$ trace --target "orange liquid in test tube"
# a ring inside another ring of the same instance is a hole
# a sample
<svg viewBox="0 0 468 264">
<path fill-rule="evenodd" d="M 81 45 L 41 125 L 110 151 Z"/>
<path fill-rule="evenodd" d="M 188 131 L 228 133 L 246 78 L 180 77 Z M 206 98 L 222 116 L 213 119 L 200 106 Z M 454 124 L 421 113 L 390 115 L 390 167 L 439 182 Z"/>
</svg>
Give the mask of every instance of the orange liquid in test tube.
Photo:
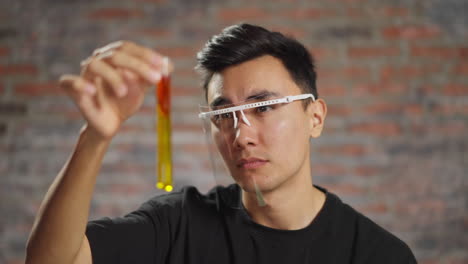
<svg viewBox="0 0 468 264">
<path fill-rule="evenodd" d="M 173 187 L 172 170 L 171 138 L 170 106 L 170 76 L 167 69 L 167 63 L 164 64 L 166 68 L 163 72 L 163 76 L 157 85 L 156 93 L 157 105 L 156 109 L 157 119 L 157 142 L 158 146 L 157 155 L 157 179 L 156 188 L 163 189 L 168 192 L 172 191 Z"/>
</svg>

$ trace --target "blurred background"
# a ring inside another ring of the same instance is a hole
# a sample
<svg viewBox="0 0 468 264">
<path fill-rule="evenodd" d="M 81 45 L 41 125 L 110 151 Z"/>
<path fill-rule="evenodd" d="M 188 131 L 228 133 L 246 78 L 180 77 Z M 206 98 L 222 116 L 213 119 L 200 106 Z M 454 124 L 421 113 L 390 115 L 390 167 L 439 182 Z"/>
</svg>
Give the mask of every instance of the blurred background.
<svg viewBox="0 0 468 264">
<path fill-rule="evenodd" d="M 173 159 L 176 191 L 186 184 L 195 185 L 205 192 L 213 185 L 200 123 L 197 117 L 198 106 L 203 100 L 199 79 L 193 70 L 196 53 L 211 35 L 219 33 L 225 26 L 241 22 L 250 22 L 293 36 L 306 45 L 316 58 L 319 95 L 329 103 L 329 114 L 322 137 L 312 141 L 312 167 L 314 183 L 323 186 L 336 193 L 346 202 L 401 238 L 411 247 L 420 263 L 468 263 L 468 1 L 464 0 L 274 0 L 268 1 L 252 0 L 208 1 L 198 0 L 92 0 L 70 1 L 48 0 L 0 0 L 0 263 L 24 263 L 25 244 L 39 206 L 49 186 L 71 153 L 83 122 L 76 107 L 57 87 L 57 80 L 62 73 L 79 73 L 79 63 L 95 49 L 112 41 L 127 39 L 154 48 L 172 59 L 176 67 L 172 78 Z M 154 90 L 148 95 L 140 112 L 125 123 L 108 152 L 96 187 L 91 213 L 92 220 L 103 216 L 118 216 L 129 212 L 154 195 L 163 193 L 155 188 L 156 123 Z"/>
</svg>

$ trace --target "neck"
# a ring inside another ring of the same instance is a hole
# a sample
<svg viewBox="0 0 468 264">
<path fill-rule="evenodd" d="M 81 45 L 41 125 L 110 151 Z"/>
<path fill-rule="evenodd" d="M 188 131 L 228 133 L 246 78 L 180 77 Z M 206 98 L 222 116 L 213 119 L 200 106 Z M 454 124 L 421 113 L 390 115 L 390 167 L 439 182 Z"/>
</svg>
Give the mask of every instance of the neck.
<svg viewBox="0 0 468 264">
<path fill-rule="evenodd" d="M 264 198 L 267 203 L 266 206 L 260 206 L 257 201 L 256 194 L 242 191 L 242 200 L 247 211 L 251 218 L 259 224 L 272 228 L 284 230 L 297 230 L 307 227 L 314 219 L 324 204 L 325 198 L 325 194 L 312 185 L 312 178 L 309 176 L 301 179 L 296 183 L 289 184 L 285 182 L 281 187 L 269 192 L 263 194 Z"/>
</svg>

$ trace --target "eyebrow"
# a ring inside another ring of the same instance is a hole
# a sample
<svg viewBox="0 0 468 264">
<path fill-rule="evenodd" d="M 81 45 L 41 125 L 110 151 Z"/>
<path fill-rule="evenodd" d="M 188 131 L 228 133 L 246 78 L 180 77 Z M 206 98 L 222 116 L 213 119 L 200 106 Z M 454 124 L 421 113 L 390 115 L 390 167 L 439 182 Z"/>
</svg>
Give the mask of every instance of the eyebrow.
<svg viewBox="0 0 468 264">
<path fill-rule="evenodd" d="M 258 100 L 267 100 L 278 96 L 280 95 L 276 92 L 265 90 L 264 90 L 257 92 L 247 97 L 245 101 Z M 211 109 L 212 108 L 213 108 L 232 103 L 231 100 L 228 99 L 224 97 L 221 96 L 217 98 L 210 104 Z"/>
</svg>

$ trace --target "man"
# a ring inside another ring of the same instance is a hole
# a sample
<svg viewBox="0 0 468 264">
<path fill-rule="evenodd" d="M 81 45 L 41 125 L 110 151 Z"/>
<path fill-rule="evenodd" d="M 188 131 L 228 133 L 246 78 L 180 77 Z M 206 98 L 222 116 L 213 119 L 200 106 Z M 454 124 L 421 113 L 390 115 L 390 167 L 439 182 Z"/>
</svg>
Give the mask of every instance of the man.
<svg viewBox="0 0 468 264">
<path fill-rule="evenodd" d="M 301 44 L 280 34 L 252 25 L 242 24 L 227 28 L 220 34 L 212 38 L 198 55 L 198 70 L 202 73 L 209 110 L 201 115 L 211 121 L 212 135 L 231 175 L 238 184 L 225 187 L 219 187 L 202 196 L 194 187 L 186 187 L 181 191 L 153 198 L 138 209 L 124 217 L 113 219 L 106 218 L 88 223 L 88 213 L 94 185 L 105 151 L 120 125 L 139 108 L 143 99 L 145 82 L 154 83 L 161 78 L 161 72 L 164 65 L 162 56 L 148 49 L 132 43 L 114 44 L 98 51 L 83 64 L 81 76 L 66 75 L 61 78 L 61 85 L 72 97 L 87 121 L 72 156 L 51 186 L 42 205 L 28 243 L 27 263 L 416 263 L 411 250 L 400 240 L 342 202 L 338 197 L 324 189 L 312 184 L 310 160 L 310 139 L 320 137 L 327 111 L 325 100 L 319 99 L 315 85 L 316 76 L 311 56 Z"/>
</svg>

